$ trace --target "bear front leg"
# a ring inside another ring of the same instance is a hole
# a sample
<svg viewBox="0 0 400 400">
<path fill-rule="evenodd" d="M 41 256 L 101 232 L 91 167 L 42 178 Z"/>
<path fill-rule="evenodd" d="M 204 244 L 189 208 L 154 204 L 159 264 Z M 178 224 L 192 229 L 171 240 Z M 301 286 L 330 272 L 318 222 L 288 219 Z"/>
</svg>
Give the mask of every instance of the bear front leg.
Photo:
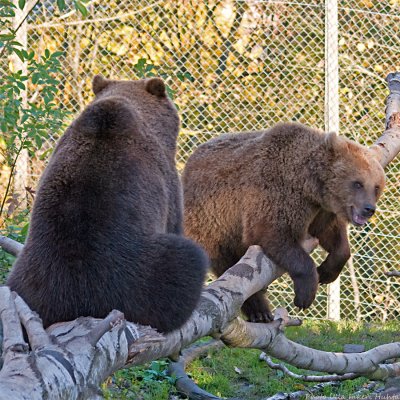
<svg viewBox="0 0 400 400">
<path fill-rule="evenodd" d="M 346 223 L 335 218 L 317 235 L 320 245 L 329 253 L 327 257 L 317 269 L 319 276 L 319 282 L 322 284 L 327 284 L 336 280 L 351 255 L 346 228 Z"/>
</svg>

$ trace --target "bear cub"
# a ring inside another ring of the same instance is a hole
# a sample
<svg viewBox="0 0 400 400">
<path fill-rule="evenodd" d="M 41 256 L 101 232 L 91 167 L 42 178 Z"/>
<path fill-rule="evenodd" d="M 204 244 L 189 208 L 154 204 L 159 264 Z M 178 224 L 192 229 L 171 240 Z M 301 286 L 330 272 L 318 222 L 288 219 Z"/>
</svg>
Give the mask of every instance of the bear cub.
<svg viewBox="0 0 400 400">
<path fill-rule="evenodd" d="M 93 81 L 95 99 L 69 127 L 59 141 L 48 165 L 41 178 L 32 213 L 29 234 L 23 250 L 13 266 L 6 284 L 24 299 L 32 309 L 38 312 L 46 327 L 56 322 L 72 320 L 80 316 L 105 317 L 113 308 L 122 311 L 127 320 L 154 327 L 163 333 L 179 328 L 187 320 L 198 303 L 209 260 L 201 247 L 183 236 L 182 191 L 175 164 L 176 143 L 179 127 L 179 117 L 173 104 L 167 96 L 164 82 L 158 78 L 129 81 L 108 80 L 96 75 Z"/>
<path fill-rule="evenodd" d="M 346 230 L 347 223 L 362 226 L 374 214 L 376 203 L 384 187 L 384 172 L 372 150 L 332 133 L 326 134 L 297 123 L 281 123 L 268 130 L 262 131 L 222 135 L 200 146 L 187 161 L 183 176 L 185 211 L 184 223 L 185 233 L 205 248 L 211 259 L 212 270 L 218 276 L 238 261 L 250 245 L 261 245 L 264 251 L 275 263 L 288 272 L 294 283 L 295 298 L 293 303 L 301 309 L 308 308 L 314 300 L 319 283 L 328 284 L 336 279 L 350 256 L 350 250 Z M 251 321 L 269 321 L 272 316 L 267 302 L 262 292 L 258 292 L 244 303 L 243 310 Z M 299 244 L 310 235 L 319 239 L 319 244 L 329 253 L 317 270 L 312 259 Z"/>
</svg>

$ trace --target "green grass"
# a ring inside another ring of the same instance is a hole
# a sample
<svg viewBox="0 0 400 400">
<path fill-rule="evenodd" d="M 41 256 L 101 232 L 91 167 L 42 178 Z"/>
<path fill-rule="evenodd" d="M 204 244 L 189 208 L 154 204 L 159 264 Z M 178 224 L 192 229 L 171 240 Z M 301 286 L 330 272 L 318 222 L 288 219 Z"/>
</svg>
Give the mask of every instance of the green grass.
<svg viewBox="0 0 400 400">
<path fill-rule="evenodd" d="M 281 392 L 293 392 L 316 384 L 307 383 L 284 376 L 282 372 L 270 369 L 264 362 L 259 360 L 260 351 L 251 349 L 236 349 L 225 348 L 208 353 L 205 357 L 196 360 L 189 365 L 187 373 L 201 388 L 221 397 L 236 397 L 248 400 L 254 400 Z M 327 351 L 342 351 L 345 344 L 363 344 L 367 350 L 381 344 L 400 341 L 400 322 L 394 321 L 384 324 L 361 324 L 345 321 L 338 323 L 327 321 L 305 321 L 303 326 L 290 328 L 286 330 L 287 337 L 297 342 L 310 347 Z M 166 377 L 165 369 L 167 365 L 162 361 L 141 368 L 137 367 L 119 371 L 103 385 L 104 394 L 107 399 L 133 399 L 154 400 L 185 399 L 178 395 L 170 379 Z M 339 387 L 327 387 L 319 395 L 349 397 L 368 381 L 364 378 L 358 379 L 341 383 Z M 307 372 L 287 365 L 292 372 L 301 373 Z"/>
<path fill-rule="evenodd" d="M 142 400 L 169 399 L 170 394 L 176 393 L 174 386 L 175 379 L 168 376 L 166 372 L 167 362 L 163 360 L 155 361 L 145 367 L 135 367 L 118 371 L 103 384 L 103 394 L 106 399 L 129 399 Z"/>
</svg>

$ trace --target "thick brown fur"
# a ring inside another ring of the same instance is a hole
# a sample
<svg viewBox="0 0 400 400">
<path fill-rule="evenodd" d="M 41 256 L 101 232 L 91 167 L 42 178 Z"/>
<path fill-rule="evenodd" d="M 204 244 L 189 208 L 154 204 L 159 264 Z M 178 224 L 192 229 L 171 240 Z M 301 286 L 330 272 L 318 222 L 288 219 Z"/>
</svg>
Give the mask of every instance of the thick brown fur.
<svg viewBox="0 0 400 400">
<path fill-rule="evenodd" d="M 310 306 L 315 297 L 319 283 L 330 283 L 336 279 L 350 256 L 350 250 L 346 230 L 347 223 L 363 224 L 374 213 L 376 202 L 384 186 L 384 171 L 370 150 L 343 137 L 324 133 L 296 123 L 277 124 L 271 130 L 223 135 L 200 146 L 188 160 L 183 177 L 185 207 L 184 228 L 187 235 L 202 245 L 209 253 L 213 272 L 218 276 L 239 260 L 249 246 L 256 244 L 261 245 L 266 254 L 290 275 L 294 283 L 295 305 L 303 309 Z M 272 316 L 264 295 L 259 291 L 244 304 L 243 311 L 252 321 L 268 321 Z M 317 270 L 311 258 L 303 249 L 300 244 L 309 234 L 318 238 L 320 244 L 329 254 Z"/>
<path fill-rule="evenodd" d="M 199 246 L 182 236 L 182 196 L 180 183 L 175 165 L 176 141 L 179 128 L 179 119 L 173 103 L 168 99 L 163 81 L 158 78 L 134 81 L 113 81 L 97 76 L 92 83 L 96 98 L 71 125 L 59 141 L 52 157 L 41 179 L 32 213 L 29 234 L 24 248 L 14 265 L 7 282 L 11 289 L 19 293 L 33 310 L 38 312 L 46 326 L 59 321 L 71 320 L 81 316 L 104 317 L 113 309 L 121 310 L 128 320 L 152 326 L 165 333 L 178 328 L 189 318 L 199 299 L 208 263 L 207 255 Z"/>
</svg>

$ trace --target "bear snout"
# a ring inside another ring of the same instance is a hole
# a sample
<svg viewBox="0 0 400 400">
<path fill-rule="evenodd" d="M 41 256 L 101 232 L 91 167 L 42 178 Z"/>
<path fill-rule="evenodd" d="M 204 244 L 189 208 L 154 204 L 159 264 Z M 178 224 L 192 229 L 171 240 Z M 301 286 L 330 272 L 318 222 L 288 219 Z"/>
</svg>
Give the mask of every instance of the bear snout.
<svg viewBox="0 0 400 400">
<path fill-rule="evenodd" d="M 376 207 L 370 204 L 365 204 L 361 214 L 362 214 L 363 217 L 369 218 L 375 213 Z"/>
</svg>

